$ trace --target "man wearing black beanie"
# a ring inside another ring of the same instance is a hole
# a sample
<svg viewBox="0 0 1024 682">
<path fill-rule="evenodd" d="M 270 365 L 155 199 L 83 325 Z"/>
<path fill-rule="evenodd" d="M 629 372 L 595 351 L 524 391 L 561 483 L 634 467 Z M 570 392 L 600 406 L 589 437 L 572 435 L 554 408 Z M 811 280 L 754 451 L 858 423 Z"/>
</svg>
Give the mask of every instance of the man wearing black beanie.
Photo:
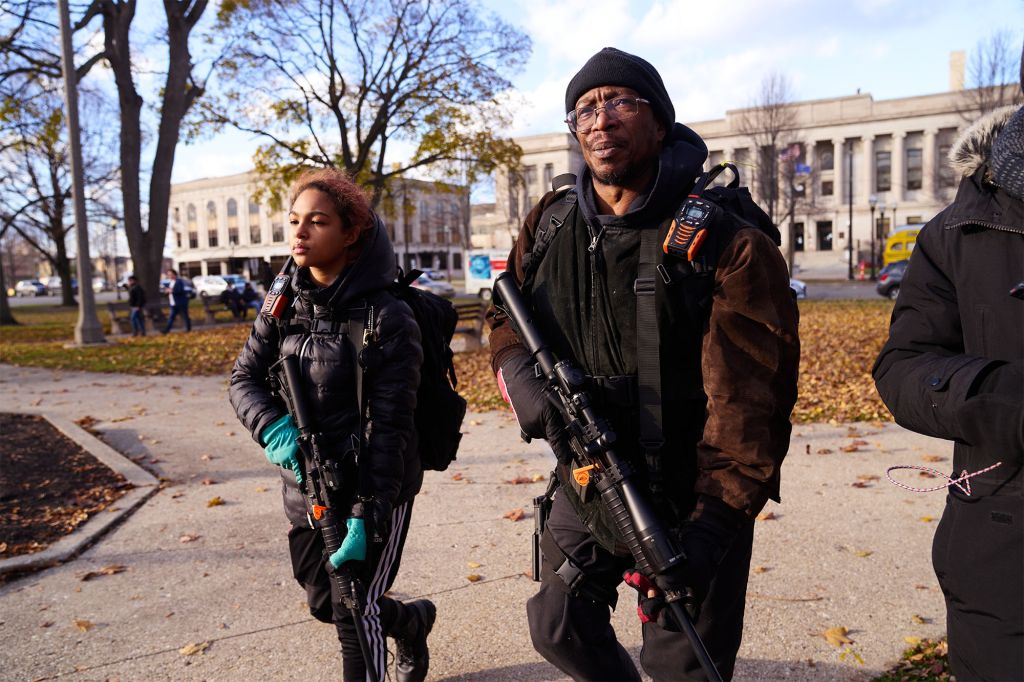
<svg viewBox="0 0 1024 682">
<path fill-rule="evenodd" d="M 542 506 L 549 511 L 541 539 L 540 590 L 526 605 L 534 647 L 562 672 L 578 680 L 639 680 L 632 658 L 617 641 L 609 619 L 625 571 L 637 592 L 644 642 L 639 664 L 654 680 L 702 679 L 706 672 L 664 599 L 681 597 L 720 675 L 731 677 L 741 637 L 754 519 L 769 499 L 778 500 L 779 471 L 791 434 L 789 416 L 795 400 L 799 349 L 796 307 L 770 219 L 756 227 L 726 210 L 707 212 L 705 241 L 681 253 L 662 249 L 676 216 L 692 191 L 711 201 L 696 182 L 708 154 L 697 133 L 676 122 L 674 107 L 659 73 L 646 59 L 609 47 L 592 56 L 569 83 L 565 94 L 566 121 L 585 158 L 572 189 L 548 192 L 527 217 L 509 257 L 508 269 L 533 307 L 535 325 L 556 356 L 582 368 L 594 409 L 616 433 L 615 452 L 671 537 L 672 564 L 642 575 L 598 492 L 609 473 L 597 469 L 589 483 L 580 483 L 572 471 L 585 464 L 574 452 L 563 414 L 555 407 L 530 354 L 501 310 L 490 309 L 492 368 L 526 438 L 546 438 L 557 456 L 557 486 Z"/>
</svg>

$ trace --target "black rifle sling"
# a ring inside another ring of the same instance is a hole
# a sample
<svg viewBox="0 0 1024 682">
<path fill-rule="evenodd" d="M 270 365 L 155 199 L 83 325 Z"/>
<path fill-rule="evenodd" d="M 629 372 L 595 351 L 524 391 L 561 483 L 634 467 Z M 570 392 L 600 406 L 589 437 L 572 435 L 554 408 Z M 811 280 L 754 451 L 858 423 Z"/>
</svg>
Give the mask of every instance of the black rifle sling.
<svg viewBox="0 0 1024 682">
<path fill-rule="evenodd" d="M 641 230 L 641 241 L 637 278 L 634 284 L 636 299 L 637 357 L 638 375 L 638 414 L 641 443 L 644 449 L 652 493 L 657 497 L 662 491 L 660 456 L 664 443 L 661 382 L 660 341 L 656 305 L 656 278 L 667 274 L 662 265 L 658 239 L 659 229 L 649 228 Z"/>
</svg>

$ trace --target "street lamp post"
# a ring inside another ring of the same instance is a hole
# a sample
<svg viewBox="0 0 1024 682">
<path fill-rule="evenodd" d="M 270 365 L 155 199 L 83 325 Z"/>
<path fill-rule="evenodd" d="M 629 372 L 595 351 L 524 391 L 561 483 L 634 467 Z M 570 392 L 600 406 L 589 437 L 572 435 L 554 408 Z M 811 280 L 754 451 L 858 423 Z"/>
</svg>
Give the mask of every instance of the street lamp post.
<svg viewBox="0 0 1024 682">
<path fill-rule="evenodd" d="M 875 282 L 875 233 L 876 229 L 874 216 L 876 207 L 878 200 L 876 194 L 870 194 L 868 200 L 870 211 L 870 258 L 869 262 L 870 272 L 870 280 Z"/>
<path fill-rule="evenodd" d="M 116 300 L 121 301 L 121 291 L 118 285 L 117 249 L 117 239 L 116 232 L 117 224 L 116 220 L 111 220 L 111 230 L 112 246 L 111 253 L 113 273 L 113 287 L 115 290 Z"/>
<path fill-rule="evenodd" d="M 885 217 L 886 205 L 884 201 L 879 202 L 880 216 L 878 227 L 878 242 L 877 246 L 879 251 L 882 251 L 884 247 L 885 229 Z"/>
<path fill-rule="evenodd" d="M 892 224 L 894 230 L 897 225 L 896 218 L 897 206 L 897 202 L 894 201 L 892 204 Z"/>
<path fill-rule="evenodd" d="M 445 261 L 447 273 L 447 278 L 450 283 L 451 280 L 451 271 L 450 248 L 450 238 L 451 228 L 447 225 L 443 225 L 442 230 L 444 235 L 445 245 Z"/>
<path fill-rule="evenodd" d="M 848 237 L 847 255 L 848 265 L 848 280 L 853 281 L 853 252 L 854 248 L 853 231 L 853 146 L 852 141 L 846 144 L 847 158 L 848 168 L 847 173 L 848 195 L 848 229 L 847 233 Z"/>
</svg>

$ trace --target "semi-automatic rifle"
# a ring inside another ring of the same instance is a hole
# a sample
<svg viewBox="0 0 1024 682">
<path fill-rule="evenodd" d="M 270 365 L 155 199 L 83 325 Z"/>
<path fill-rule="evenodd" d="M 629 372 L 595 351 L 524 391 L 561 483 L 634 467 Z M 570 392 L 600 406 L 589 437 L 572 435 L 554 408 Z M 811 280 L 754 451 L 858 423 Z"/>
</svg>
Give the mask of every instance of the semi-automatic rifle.
<svg viewBox="0 0 1024 682">
<path fill-rule="evenodd" d="M 564 419 L 574 459 L 573 477 L 580 486 L 594 485 L 620 536 L 626 543 L 635 561 L 637 570 L 653 583 L 657 583 L 657 577 L 681 568 L 687 559 L 675 539 L 662 524 L 654 509 L 634 479 L 631 466 L 614 453 L 616 435 L 609 422 L 598 414 L 586 389 L 587 377 L 581 369 L 567 359 L 558 360 L 548 347 L 533 320 L 531 310 L 510 273 L 506 272 L 497 278 L 493 288 L 499 298 L 495 305 L 510 318 L 518 335 L 536 362 L 552 393 Z M 722 679 L 681 601 L 683 594 L 678 589 L 663 590 L 666 604 L 675 621 L 686 635 L 709 679 L 716 682 Z"/>
</svg>

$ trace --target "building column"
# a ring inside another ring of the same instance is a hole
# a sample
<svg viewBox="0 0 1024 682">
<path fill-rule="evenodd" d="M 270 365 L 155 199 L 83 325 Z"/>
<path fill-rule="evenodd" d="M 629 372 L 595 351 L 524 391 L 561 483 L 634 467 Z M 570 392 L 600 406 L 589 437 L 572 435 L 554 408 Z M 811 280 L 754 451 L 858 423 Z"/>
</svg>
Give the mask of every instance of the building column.
<svg viewBox="0 0 1024 682">
<path fill-rule="evenodd" d="M 863 206 L 867 206 L 869 196 L 874 193 L 874 165 L 874 135 L 866 135 L 861 137 L 862 149 L 862 155 L 864 162 L 863 168 L 861 170 L 861 179 L 862 185 L 861 190 L 855 198 L 855 203 Z"/>
<path fill-rule="evenodd" d="M 922 179 L 922 194 L 925 201 L 933 201 L 935 197 L 935 184 L 938 172 L 937 155 L 936 151 L 938 130 L 933 128 L 924 131 L 923 138 L 922 163 L 923 176 Z"/>
<path fill-rule="evenodd" d="M 847 171 L 846 145 L 844 139 L 832 139 L 833 149 L 833 197 L 838 208 L 845 203 L 847 178 Z"/>
<path fill-rule="evenodd" d="M 906 188 L 905 167 L 905 132 L 895 132 L 892 134 L 891 157 L 891 168 L 892 188 L 890 195 L 891 201 L 902 203 L 904 199 L 904 192 Z"/>
</svg>

